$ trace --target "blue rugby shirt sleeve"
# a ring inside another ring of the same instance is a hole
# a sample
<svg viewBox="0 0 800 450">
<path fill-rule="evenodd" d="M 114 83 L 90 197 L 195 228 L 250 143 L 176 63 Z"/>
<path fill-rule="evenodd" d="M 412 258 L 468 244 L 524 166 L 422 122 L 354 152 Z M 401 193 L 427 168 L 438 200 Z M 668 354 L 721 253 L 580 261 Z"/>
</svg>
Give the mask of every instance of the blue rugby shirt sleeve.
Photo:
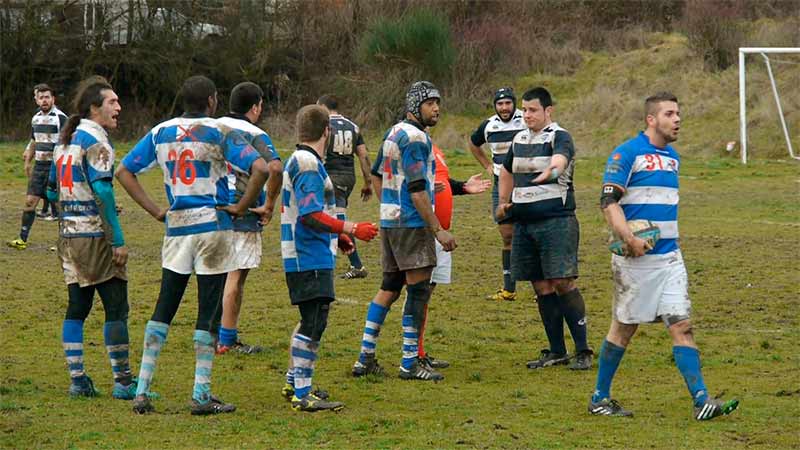
<svg viewBox="0 0 800 450">
<path fill-rule="evenodd" d="M 100 142 L 96 142 L 88 147 L 85 154 L 87 181 L 91 183 L 100 180 L 113 179 L 114 151 L 110 146 Z"/>
<path fill-rule="evenodd" d="M 302 216 L 324 210 L 324 181 L 321 175 L 318 171 L 309 170 L 298 172 L 292 181 L 295 196 L 298 206 L 298 215 Z"/>
<path fill-rule="evenodd" d="M 410 142 L 403 151 L 401 163 L 405 177 L 406 183 L 427 179 L 426 173 L 427 167 L 427 163 L 431 149 L 430 146 L 422 142 Z"/>
<path fill-rule="evenodd" d="M 237 171 L 249 174 L 252 165 L 254 161 L 261 157 L 259 153 L 247 140 L 241 133 L 235 130 L 232 130 L 223 137 L 223 148 L 225 157 L 233 169 Z"/>
<path fill-rule="evenodd" d="M 603 177 L 603 184 L 614 184 L 624 188 L 628 187 L 627 186 L 635 157 L 628 152 L 623 151 L 621 148 L 616 148 L 611 154 L 607 160 Z"/>
<path fill-rule="evenodd" d="M 486 143 L 485 138 L 485 129 L 488 123 L 488 119 L 482 122 L 479 126 L 472 134 L 470 138 L 471 142 L 477 147 L 479 147 Z"/>
<path fill-rule="evenodd" d="M 573 159 L 575 155 L 574 143 L 570 134 L 564 131 L 557 130 L 555 134 L 553 142 L 553 154 L 558 154 L 562 155 L 566 157 L 568 161 Z"/>
<path fill-rule="evenodd" d="M 156 147 L 155 149 L 154 137 L 151 131 L 146 134 L 131 150 L 123 159 L 121 163 L 124 167 L 134 175 L 145 172 L 157 164 Z"/>
<path fill-rule="evenodd" d="M 263 159 L 267 162 L 274 160 L 280 161 L 280 157 L 276 150 L 272 141 L 269 135 L 265 134 L 261 134 L 256 136 L 253 140 L 252 145 L 258 152 Z"/>
</svg>

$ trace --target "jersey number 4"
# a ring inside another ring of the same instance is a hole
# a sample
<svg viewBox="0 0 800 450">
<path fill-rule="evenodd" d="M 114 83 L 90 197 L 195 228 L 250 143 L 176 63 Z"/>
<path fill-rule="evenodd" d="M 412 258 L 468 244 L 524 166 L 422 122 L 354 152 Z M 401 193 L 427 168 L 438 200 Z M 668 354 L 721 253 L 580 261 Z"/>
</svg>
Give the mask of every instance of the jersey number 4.
<svg viewBox="0 0 800 450">
<path fill-rule="evenodd" d="M 193 151 L 189 149 L 185 149 L 178 154 L 176 150 L 170 150 L 168 153 L 168 160 L 174 162 L 171 176 L 172 184 L 176 186 L 178 178 L 184 184 L 188 185 L 193 183 L 196 178 L 196 170 L 193 163 L 194 155 Z"/>
<path fill-rule="evenodd" d="M 73 188 L 74 184 L 73 179 L 73 165 L 72 167 L 73 156 L 71 155 L 67 156 L 66 165 L 64 168 L 64 155 L 61 155 L 56 162 L 59 176 L 60 183 L 61 187 L 67 187 L 71 195 L 73 192 Z"/>
<path fill-rule="evenodd" d="M 334 138 L 333 152 L 342 155 L 349 155 L 353 153 L 352 143 L 353 141 L 353 135 L 352 131 L 348 130 L 338 130 Z"/>
</svg>

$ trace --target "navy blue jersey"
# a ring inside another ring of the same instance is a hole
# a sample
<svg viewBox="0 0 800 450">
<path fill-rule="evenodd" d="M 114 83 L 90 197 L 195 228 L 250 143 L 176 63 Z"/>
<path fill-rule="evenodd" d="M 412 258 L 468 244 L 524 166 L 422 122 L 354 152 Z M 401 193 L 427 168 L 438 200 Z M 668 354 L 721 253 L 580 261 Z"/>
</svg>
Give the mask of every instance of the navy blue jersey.
<svg viewBox="0 0 800 450">
<path fill-rule="evenodd" d="M 355 175 L 354 164 L 354 157 L 357 147 L 364 144 L 363 138 L 357 125 L 343 116 L 338 114 L 332 114 L 329 119 L 331 136 L 326 149 L 325 163 L 324 164 L 327 171 L 331 176 L 340 175 Z"/>
</svg>

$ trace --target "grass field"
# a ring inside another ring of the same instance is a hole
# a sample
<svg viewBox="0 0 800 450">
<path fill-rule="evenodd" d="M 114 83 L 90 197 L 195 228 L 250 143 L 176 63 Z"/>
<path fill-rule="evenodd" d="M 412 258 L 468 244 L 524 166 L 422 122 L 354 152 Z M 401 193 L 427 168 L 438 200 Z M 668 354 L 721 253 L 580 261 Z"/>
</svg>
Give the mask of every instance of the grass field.
<svg viewBox="0 0 800 450">
<path fill-rule="evenodd" d="M 337 300 L 323 342 L 314 382 L 348 405 L 341 413 L 304 414 L 293 412 L 280 396 L 289 334 L 300 315 L 289 303 L 280 260 L 277 219 L 265 229 L 263 266 L 249 275 L 240 327 L 244 340 L 266 346 L 266 352 L 253 356 L 226 355 L 214 361 L 213 391 L 239 408 L 235 414 L 201 418 L 188 415 L 194 368 L 192 336 L 196 307 L 194 282 L 173 324 L 155 376 L 154 389 L 162 395 L 155 415 L 135 416 L 127 402 L 110 399 L 111 375 L 102 340 L 103 312 L 98 298 L 85 327 L 86 368 L 104 394 L 101 398 L 72 400 L 66 394 L 69 380 L 60 343 L 61 323 L 66 305 L 66 291 L 56 254 L 48 250 L 58 237 L 56 224 L 36 221 L 26 252 L 0 247 L 0 446 L 4 448 L 690 448 L 800 448 L 800 374 L 798 302 L 800 287 L 797 245 L 800 228 L 800 170 L 795 162 L 755 161 L 745 167 L 731 160 L 698 160 L 685 153 L 681 173 L 681 237 L 689 275 L 696 337 L 702 353 L 706 381 L 712 395 L 723 391 L 742 400 L 735 415 L 704 423 L 692 421 L 690 401 L 683 380 L 671 360 L 671 344 L 661 324 L 641 327 L 622 364 L 613 387 L 614 396 L 637 415 L 629 420 L 592 417 L 585 410 L 596 372 L 575 373 L 560 367 L 532 372 L 524 364 L 547 345 L 530 286 L 521 286 L 517 302 L 498 304 L 482 299 L 500 285 L 499 237 L 488 216 L 489 195 L 456 198 L 454 233 L 460 245 L 454 254 L 454 285 L 438 287 L 431 304 L 427 346 L 433 355 L 452 362 L 440 384 L 400 381 L 394 372 L 400 358 L 400 304 L 389 314 L 379 345 L 379 359 L 392 369 L 384 379 L 351 379 L 349 371 L 358 354 L 366 306 L 380 283 L 378 243 L 359 246 L 371 274 L 368 279 L 337 282 Z M 576 172 L 578 214 L 582 229 L 579 284 L 587 303 L 591 345 L 598 350 L 609 324 L 611 281 L 605 229 L 597 202 L 604 159 L 579 159 Z M 121 220 L 130 250 L 129 277 L 131 355 L 134 371 L 138 371 L 144 326 L 152 312 L 159 286 L 162 228 L 118 188 L 118 201 L 124 208 Z M 16 237 L 25 184 L 19 159 L 22 144 L 0 145 L 0 223 L 3 241 Z M 453 150 L 447 154 L 453 177 L 463 179 L 477 171 L 471 156 Z M 354 201 L 350 216 L 360 220 L 377 220 L 377 204 Z M 153 171 L 142 177 L 149 191 L 163 201 L 160 175 Z"/>
</svg>

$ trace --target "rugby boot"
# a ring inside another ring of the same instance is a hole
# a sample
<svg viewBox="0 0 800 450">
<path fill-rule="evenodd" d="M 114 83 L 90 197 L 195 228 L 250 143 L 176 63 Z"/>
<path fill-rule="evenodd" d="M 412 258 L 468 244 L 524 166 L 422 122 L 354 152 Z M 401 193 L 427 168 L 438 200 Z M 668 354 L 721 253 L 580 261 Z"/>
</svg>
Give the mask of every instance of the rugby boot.
<svg viewBox="0 0 800 450">
<path fill-rule="evenodd" d="M 346 406 L 341 402 L 334 402 L 319 397 L 313 392 L 301 399 L 294 396 L 291 399 L 292 409 L 296 411 L 310 412 L 314 412 L 322 410 L 327 410 L 338 411 L 344 408 Z"/>
<path fill-rule="evenodd" d="M 717 417 L 730 414 L 738 408 L 739 400 L 733 399 L 725 401 L 715 398 L 708 398 L 703 405 L 694 407 L 694 418 L 699 421 L 710 420 Z"/>
<path fill-rule="evenodd" d="M 615 416 L 622 417 L 633 417 L 633 412 L 624 409 L 616 400 L 605 398 L 597 402 L 590 401 L 588 408 L 588 411 L 593 415 Z"/>
<path fill-rule="evenodd" d="M 352 375 L 355 377 L 360 377 L 371 374 L 374 375 L 384 375 L 384 370 L 379 364 L 377 359 L 372 355 L 368 357 L 367 356 L 365 364 L 357 360 L 354 365 L 352 371 Z"/>
<path fill-rule="evenodd" d="M 417 380 L 438 382 L 444 379 L 443 375 L 430 368 L 420 361 L 419 360 L 414 363 L 410 369 L 406 369 L 401 366 L 399 372 L 399 377 L 404 380 Z"/>
<path fill-rule="evenodd" d="M 94 388 L 93 382 L 89 376 L 85 375 L 84 376 L 72 379 L 69 389 L 69 395 L 74 398 L 79 397 L 92 397 L 99 396 L 100 392 Z"/>
<path fill-rule="evenodd" d="M 236 406 L 232 404 L 227 404 L 220 399 L 212 395 L 210 400 L 205 403 L 201 403 L 192 398 L 191 415 L 211 415 L 223 413 L 230 413 L 236 411 Z"/>
<path fill-rule="evenodd" d="M 341 279 L 350 279 L 365 278 L 368 276 L 368 272 L 366 268 L 362 266 L 361 268 L 356 268 L 351 265 L 349 270 L 341 275 L 340 276 Z"/>
<path fill-rule="evenodd" d="M 451 365 L 448 361 L 434 358 L 428 354 L 423 357 L 419 358 L 419 361 L 427 366 L 432 369 L 442 369 L 447 368 Z"/>
<path fill-rule="evenodd" d="M 27 243 L 21 239 L 19 238 L 9 241 L 6 242 L 7 246 L 8 246 L 17 250 L 23 250 L 27 248 Z"/>
<path fill-rule="evenodd" d="M 131 381 L 128 385 L 124 385 L 119 382 L 115 382 L 112 393 L 112 397 L 116 399 L 127 400 L 132 400 L 136 397 L 136 393 L 138 385 L 138 379 L 134 376 Z M 152 392 L 148 392 L 147 396 L 152 399 L 156 399 L 160 398 L 159 394 Z"/>
<path fill-rule="evenodd" d="M 295 391 L 294 387 L 290 383 L 285 383 L 281 391 L 281 395 L 289 402 L 294 397 Z M 324 400 L 328 399 L 329 395 L 327 391 L 320 389 L 312 389 L 311 393 L 317 397 Z"/>
<path fill-rule="evenodd" d="M 571 357 L 567 354 L 559 354 L 553 353 L 547 349 L 541 351 L 539 359 L 526 362 L 526 366 L 530 369 L 539 369 L 557 365 L 567 365 Z"/>
<path fill-rule="evenodd" d="M 146 414 L 154 411 L 155 409 L 150 400 L 149 396 L 145 395 L 139 395 L 134 398 L 133 403 L 132 409 L 134 413 L 139 414 Z"/>
<path fill-rule="evenodd" d="M 569 367 L 570 370 L 589 370 L 592 366 L 593 354 L 592 350 L 587 349 L 576 354 L 572 362 Z"/>
<path fill-rule="evenodd" d="M 230 352 L 234 352 L 247 355 L 259 353 L 265 349 L 261 346 L 253 345 L 249 345 L 244 343 L 240 341 L 236 341 L 234 344 L 229 346 L 217 343 L 216 348 L 216 354 L 221 355 Z"/>
<path fill-rule="evenodd" d="M 487 296 L 486 299 L 500 302 L 505 301 L 515 301 L 517 296 L 516 292 L 512 292 L 501 288 L 494 294 Z"/>
</svg>

